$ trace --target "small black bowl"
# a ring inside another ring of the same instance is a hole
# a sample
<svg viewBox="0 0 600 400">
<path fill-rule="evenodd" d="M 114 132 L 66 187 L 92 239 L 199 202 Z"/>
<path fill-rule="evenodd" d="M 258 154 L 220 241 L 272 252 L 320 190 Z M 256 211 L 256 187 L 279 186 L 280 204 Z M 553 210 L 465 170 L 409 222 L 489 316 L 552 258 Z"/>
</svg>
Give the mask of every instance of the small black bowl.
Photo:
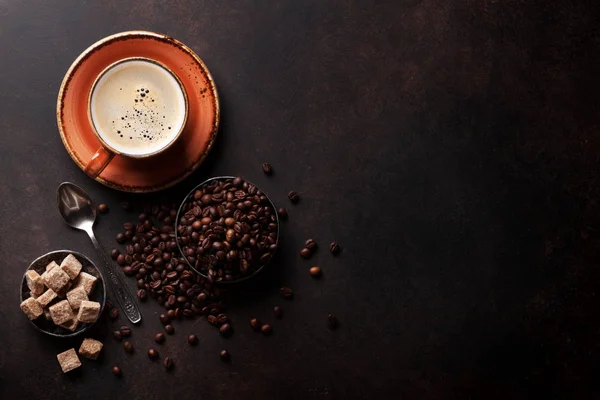
<svg viewBox="0 0 600 400">
<path fill-rule="evenodd" d="M 241 284 L 256 276 L 266 268 L 266 267 L 274 257 L 276 249 L 272 254 L 269 260 L 258 268 L 251 274 L 235 280 L 225 281 L 226 280 L 217 281 L 196 269 L 187 259 L 180 244 L 180 239 L 178 229 L 180 222 L 180 218 L 184 215 L 183 208 L 190 198 L 193 198 L 194 192 L 204 186 L 216 180 L 236 179 L 234 176 L 221 176 L 217 177 L 209 178 L 192 189 L 184 198 L 179 207 L 177 214 L 175 226 L 175 236 L 178 249 L 182 257 L 193 271 L 217 285 L 228 286 L 233 286 Z M 261 191 L 266 197 L 272 209 L 276 219 L 277 229 L 277 238 L 275 242 L 278 248 L 280 233 L 280 222 L 276 207 L 267 194 L 261 190 Z M 244 179 L 244 181 L 255 186 L 260 190 L 260 188 L 251 182 Z"/>
<path fill-rule="evenodd" d="M 89 297 L 90 301 L 94 301 L 100 303 L 101 307 L 99 316 L 101 315 L 104 308 L 106 297 L 106 288 L 104 284 L 103 276 L 91 260 L 79 252 L 68 250 L 57 250 L 45 254 L 33 261 L 27 269 L 24 274 L 20 291 L 21 302 L 27 299 L 30 295 L 25 276 L 28 270 L 34 270 L 40 275 L 45 272 L 45 268 L 50 262 L 54 261 L 59 265 L 67 255 L 72 254 L 82 263 L 82 272 L 85 272 L 97 278 L 96 285 L 92 293 Z M 89 329 L 94 324 L 80 323 L 77 329 L 73 332 L 59 326 L 48 320 L 42 315 L 36 319 L 30 321 L 36 329 L 51 336 L 64 338 L 68 338 L 76 336 Z"/>
</svg>

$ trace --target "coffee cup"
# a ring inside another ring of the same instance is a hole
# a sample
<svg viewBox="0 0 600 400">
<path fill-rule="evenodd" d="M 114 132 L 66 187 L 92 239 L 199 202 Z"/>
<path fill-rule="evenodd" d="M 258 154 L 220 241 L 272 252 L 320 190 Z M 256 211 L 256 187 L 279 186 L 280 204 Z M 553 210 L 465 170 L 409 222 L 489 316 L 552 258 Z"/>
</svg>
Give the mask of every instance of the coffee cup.
<svg viewBox="0 0 600 400">
<path fill-rule="evenodd" d="M 188 97 L 182 82 L 169 68 L 155 60 L 142 57 L 131 57 L 122 59 L 106 67 L 98 76 L 93 84 L 88 97 L 88 118 L 93 131 L 101 145 L 83 170 L 92 178 L 96 178 L 116 155 L 137 159 L 148 158 L 160 154 L 169 148 L 179 138 L 186 124 L 188 115 Z"/>
</svg>

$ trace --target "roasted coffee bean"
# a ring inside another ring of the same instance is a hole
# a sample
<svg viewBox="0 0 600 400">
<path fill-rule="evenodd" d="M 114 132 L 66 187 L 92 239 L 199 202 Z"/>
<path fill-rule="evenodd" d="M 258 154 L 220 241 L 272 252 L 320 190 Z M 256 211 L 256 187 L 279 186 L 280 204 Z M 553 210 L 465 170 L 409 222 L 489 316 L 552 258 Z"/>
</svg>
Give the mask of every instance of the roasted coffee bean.
<svg viewBox="0 0 600 400">
<path fill-rule="evenodd" d="M 293 297 L 293 292 L 291 288 L 287 287 L 284 287 L 280 288 L 279 292 L 282 297 L 286 299 L 292 299 Z"/>
<path fill-rule="evenodd" d="M 122 340 L 122 335 L 120 331 L 121 330 L 118 330 L 113 332 L 113 338 L 114 336 L 115 340 L 120 341 Z"/>
<path fill-rule="evenodd" d="M 283 316 L 283 309 L 281 307 L 277 306 L 275 306 L 273 310 L 276 318 L 281 319 Z"/>
<path fill-rule="evenodd" d="M 119 330 L 122 336 L 123 337 L 127 337 L 131 336 L 131 328 L 127 326 L 122 326 Z"/>
<path fill-rule="evenodd" d="M 228 351 L 226 350 L 221 350 L 220 355 L 221 360 L 225 362 L 228 362 L 230 359 L 230 355 Z"/>
<path fill-rule="evenodd" d="M 220 334 L 227 337 L 231 335 L 233 330 L 230 324 L 224 323 L 219 329 Z"/>
<path fill-rule="evenodd" d="M 109 313 L 109 317 L 114 320 L 118 318 L 119 316 L 119 310 L 117 308 L 113 308 Z"/>
<path fill-rule="evenodd" d="M 168 357 L 167 356 L 164 360 L 164 367 L 168 370 L 172 369 L 174 366 L 174 362 L 172 358 Z"/>
<path fill-rule="evenodd" d="M 252 329 L 252 330 L 256 332 L 260 330 L 261 325 L 259 320 L 256 318 L 252 318 L 250 321 L 250 325 Z"/>
<path fill-rule="evenodd" d="M 126 230 L 133 230 L 135 227 L 133 223 L 129 222 L 125 222 L 123 225 L 123 229 Z"/>
<path fill-rule="evenodd" d="M 316 249 L 317 245 L 316 241 L 313 239 L 307 239 L 305 243 L 305 248 L 309 249 L 309 250 L 313 251 Z"/>
<path fill-rule="evenodd" d="M 116 257 L 117 264 L 121 266 L 125 265 L 125 255 L 121 254 L 118 254 L 117 259 Z"/>
<path fill-rule="evenodd" d="M 163 325 L 167 325 L 170 321 L 170 319 L 167 315 L 163 314 L 160 314 L 160 320 Z"/>
<path fill-rule="evenodd" d="M 158 351 L 153 348 L 150 348 L 147 353 L 149 358 L 152 360 L 156 360 L 159 356 L 159 355 Z"/>
<path fill-rule="evenodd" d="M 169 324 L 165 326 L 165 331 L 169 334 L 171 335 L 174 334 L 174 330 L 175 331 L 173 326 Z"/>
<path fill-rule="evenodd" d="M 120 368 L 117 366 L 113 366 L 112 369 L 113 376 L 114 375 L 118 377 L 122 376 L 122 372 Z"/>
<path fill-rule="evenodd" d="M 298 203 L 299 199 L 299 195 L 298 193 L 294 191 L 290 191 L 288 194 L 288 198 L 291 202 L 295 204 Z"/>
<path fill-rule="evenodd" d="M 261 326 L 261 333 L 265 334 L 263 335 L 268 335 L 272 333 L 272 328 L 269 324 L 265 324 Z"/>
<path fill-rule="evenodd" d="M 147 299 L 147 293 L 145 289 L 139 289 L 137 292 L 137 296 L 139 300 L 143 302 L 144 301 Z"/>
<path fill-rule="evenodd" d="M 334 241 L 332 241 L 329 247 L 330 251 L 333 255 L 337 255 L 340 253 L 341 249 L 338 243 Z"/>
<path fill-rule="evenodd" d="M 120 255 L 120 251 L 117 249 L 112 249 L 111 253 L 111 257 L 113 260 L 117 260 L 118 256 Z"/>
<path fill-rule="evenodd" d="M 307 259 L 311 257 L 313 252 L 309 249 L 305 247 L 300 252 L 300 256 L 305 259 Z"/>
<path fill-rule="evenodd" d="M 267 175 L 271 175 L 272 173 L 272 169 L 271 165 L 267 162 L 264 162 L 262 165 L 262 169 L 265 174 Z"/>
<path fill-rule="evenodd" d="M 311 276 L 315 278 L 317 278 L 321 277 L 322 273 L 321 268 L 318 266 L 312 266 L 309 271 Z"/>
<path fill-rule="evenodd" d="M 188 338 L 188 343 L 193 346 L 194 344 L 195 346 L 198 342 L 198 339 L 196 335 L 189 335 Z"/>
<path fill-rule="evenodd" d="M 155 341 L 160 344 L 164 342 L 165 340 L 165 335 L 162 333 L 157 333 L 154 338 Z"/>
<path fill-rule="evenodd" d="M 138 217 L 139 222 L 144 223 L 148 218 L 147 214 L 143 213 L 141 213 Z"/>
<path fill-rule="evenodd" d="M 175 311 L 176 310 L 168 310 L 167 315 L 171 320 L 172 320 L 176 318 Z"/>
<path fill-rule="evenodd" d="M 223 324 L 227 323 L 228 320 L 226 314 L 220 313 L 222 314 L 217 315 L 217 320 L 218 324 L 222 325 Z"/>
<path fill-rule="evenodd" d="M 207 321 L 211 324 L 216 326 L 218 323 L 217 317 L 213 315 L 209 315 L 207 318 Z"/>
<path fill-rule="evenodd" d="M 285 221 L 286 220 L 288 219 L 288 213 L 286 209 L 284 208 L 279 208 L 277 211 L 277 213 L 280 219 Z"/>
<path fill-rule="evenodd" d="M 108 312 L 114 308 L 114 307 L 113 303 L 109 300 L 107 299 L 105 302 L 105 310 Z"/>
<path fill-rule="evenodd" d="M 117 243 L 121 244 L 125 243 L 125 240 L 127 240 L 124 233 L 118 233 L 116 237 Z"/>
<path fill-rule="evenodd" d="M 131 342 L 129 341 L 125 341 L 123 345 L 126 352 L 131 353 L 133 353 L 133 346 Z"/>
<path fill-rule="evenodd" d="M 333 330 L 337 328 L 338 326 L 338 321 L 336 317 L 332 314 L 328 314 L 327 319 L 328 328 Z"/>
<path fill-rule="evenodd" d="M 104 214 L 105 212 L 106 214 L 109 210 L 109 208 L 106 204 L 102 203 L 97 206 L 97 211 Z"/>
<path fill-rule="evenodd" d="M 133 271 L 131 267 L 129 266 L 127 266 L 123 268 L 123 273 L 128 276 L 132 276 L 133 275 Z"/>
</svg>

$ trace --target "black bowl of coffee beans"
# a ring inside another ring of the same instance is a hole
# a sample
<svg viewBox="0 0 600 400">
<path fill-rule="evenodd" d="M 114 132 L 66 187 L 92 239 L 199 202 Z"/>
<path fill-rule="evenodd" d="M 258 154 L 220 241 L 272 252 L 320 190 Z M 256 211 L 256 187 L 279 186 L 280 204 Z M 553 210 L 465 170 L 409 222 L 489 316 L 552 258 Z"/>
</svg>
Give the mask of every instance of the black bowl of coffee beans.
<svg viewBox="0 0 600 400">
<path fill-rule="evenodd" d="M 176 223 L 176 241 L 182 255 L 193 270 L 216 284 L 237 284 L 247 280 L 261 272 L 273 257 L 278 246 L 279 234 L 279 221 L 275 206 L 264 192 L 251 183 L 239 177 L 224 176 L 211 178 L 194 188 L 183 201 L 178 211 Z"/>
</svg>

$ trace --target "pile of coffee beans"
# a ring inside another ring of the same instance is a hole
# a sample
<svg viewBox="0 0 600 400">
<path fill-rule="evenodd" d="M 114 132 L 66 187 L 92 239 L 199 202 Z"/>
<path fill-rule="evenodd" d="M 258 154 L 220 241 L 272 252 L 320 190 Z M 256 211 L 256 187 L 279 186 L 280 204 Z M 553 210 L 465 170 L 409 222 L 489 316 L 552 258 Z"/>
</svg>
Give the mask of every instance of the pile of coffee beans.
<svg viewBox="0 0 600 400">
<path fill-rule="evenodd" d="M 190 265 L 213 281 L 235 281 L 251 275 L 270 261 L 277 247 L 278 235 L 278 227 L 277 212 L 266 196 L 255 186 L 239 177 L 234 178 L 215 179 L 200 187 L 192 193 L 182 208 L 183 213 L 178 222 L 177 229 L 179 244 Z"/>
</svg>

